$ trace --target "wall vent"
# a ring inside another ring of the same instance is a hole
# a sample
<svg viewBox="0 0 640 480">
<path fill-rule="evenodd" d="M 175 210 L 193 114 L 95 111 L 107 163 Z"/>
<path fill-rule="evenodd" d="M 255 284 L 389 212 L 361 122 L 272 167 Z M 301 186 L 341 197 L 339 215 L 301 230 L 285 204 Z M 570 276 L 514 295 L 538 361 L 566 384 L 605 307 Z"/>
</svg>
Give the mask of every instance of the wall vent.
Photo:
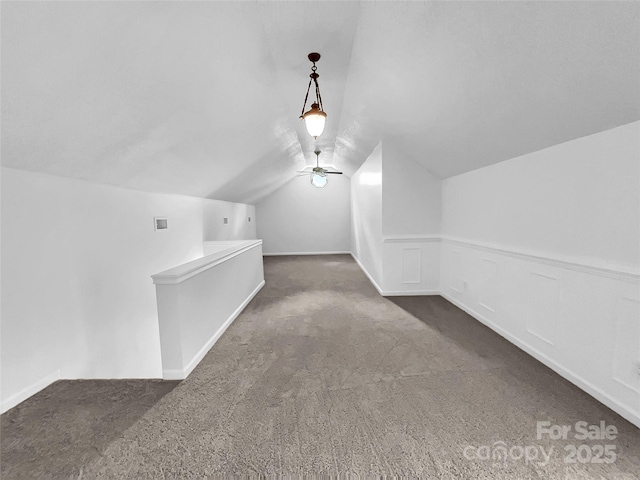
<svg viewBox="0 0 640 480">
<path fill-rule="evenodd" d="M 168 222 L 166 217 L 154 217 L 154 223 L 155 229 L 156 231 L 160 230 L 164 230 L 168 229 Z"/>
</svg>

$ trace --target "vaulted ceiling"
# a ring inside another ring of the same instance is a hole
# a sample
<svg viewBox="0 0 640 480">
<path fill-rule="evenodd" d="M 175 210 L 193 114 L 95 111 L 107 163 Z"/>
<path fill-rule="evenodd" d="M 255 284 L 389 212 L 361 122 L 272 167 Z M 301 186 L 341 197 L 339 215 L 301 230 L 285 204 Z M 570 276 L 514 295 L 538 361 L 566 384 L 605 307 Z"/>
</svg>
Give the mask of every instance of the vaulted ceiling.
<svg viewBox="0 0 640 480">
<path fill-rule="evenodd" d="M 640 2 L 56 2 L 1 2 L 2 165 L 150 191 L 254 203 L 284 184 L 306 165 L 315 162 L 314 148 L 321 149 L 320 162 L 353 174 L 381 139 L 393 138 L 406 155 L 443 178 L 640 119 Z M 322 54 L 317 71 L 328 123 L 325 132 L 315 143 L 299 120 L 311 66 L 306 54 L 316 51 Z"/>
</svg>

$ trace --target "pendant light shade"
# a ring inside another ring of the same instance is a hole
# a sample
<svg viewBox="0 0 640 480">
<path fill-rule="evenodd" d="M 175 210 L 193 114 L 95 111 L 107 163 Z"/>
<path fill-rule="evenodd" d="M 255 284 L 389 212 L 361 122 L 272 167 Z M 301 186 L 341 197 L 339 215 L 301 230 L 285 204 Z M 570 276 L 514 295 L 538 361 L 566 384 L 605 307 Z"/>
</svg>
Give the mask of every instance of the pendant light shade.
<svg viewBox="0 0 640 480">
<path fill-rule="evenodd" d="M 318 103 L 313 103 L 310 110 L 303 114 L 303 118 L 307 130 L 310 135 L 316 138 L 322 134 L 324 129 L 326 118 L 326 113 L 320 110 Z"/>
<path fill-rule="evenodd" d="M 327 114 L 323 111 L 322 100 L 317 79 L 319 76 L 316 72 L 317 68 L 315 64 L 320 58 L 320 54 L 316 53 L 310 53 L 308 56 L 309 60 L 313 63 L 312 71 L 300 118 L 305 122 L 305 125 L 308 132 L 315 139 L 323 133 Z M 315 85 L 316 101 L 311 106 L 311 110 L 304 112 L 307 103 L 309 92 L 313 82 Z"/>
</svg>

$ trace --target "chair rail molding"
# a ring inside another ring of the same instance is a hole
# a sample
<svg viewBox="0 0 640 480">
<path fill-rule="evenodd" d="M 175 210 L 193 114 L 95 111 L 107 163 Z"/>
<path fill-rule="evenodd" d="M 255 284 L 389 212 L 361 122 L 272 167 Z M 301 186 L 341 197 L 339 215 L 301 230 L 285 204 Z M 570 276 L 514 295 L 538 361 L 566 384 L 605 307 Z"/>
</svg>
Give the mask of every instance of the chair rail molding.
<svg viewBox="0 0 640 480">
<path fill-rule="evenodd" d="M 564 256 L 550 255 L 539 252 L 527 251 L 510 247 L 491 244 L 448 236 L 440 236 L 440 240 L 445 243 L 455 244 L 489 252 L 549 265 L 592 274 L 638 283 L 640 283 L 640 271 L 627 266 L 604 263 L 596 260 Z"/>
</svg>

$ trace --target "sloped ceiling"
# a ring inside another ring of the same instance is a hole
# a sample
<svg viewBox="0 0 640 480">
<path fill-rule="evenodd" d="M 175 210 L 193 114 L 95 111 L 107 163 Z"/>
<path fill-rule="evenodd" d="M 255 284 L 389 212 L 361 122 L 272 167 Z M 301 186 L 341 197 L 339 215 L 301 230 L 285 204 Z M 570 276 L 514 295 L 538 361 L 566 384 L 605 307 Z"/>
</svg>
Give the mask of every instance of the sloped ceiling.
<svg viewBox="0 0 640 480">
<path fill-rule="evenodd" d="M 640 2 L 398 2 L 1 2 L 2 165 L 144 190 L 253 203 L 281 186 L 314 160 L 314 147 L 322 149 L 321 162 L 353 174 L 381 139 L 392 137 L 405 154 L 443 178 L 640 119 Z M 317 68 L 327 119 L 326 132 L 314 143 L 299 119 L 311 65 L 306 55 L 314 50 L 323 54 Z"/>
</svg>

